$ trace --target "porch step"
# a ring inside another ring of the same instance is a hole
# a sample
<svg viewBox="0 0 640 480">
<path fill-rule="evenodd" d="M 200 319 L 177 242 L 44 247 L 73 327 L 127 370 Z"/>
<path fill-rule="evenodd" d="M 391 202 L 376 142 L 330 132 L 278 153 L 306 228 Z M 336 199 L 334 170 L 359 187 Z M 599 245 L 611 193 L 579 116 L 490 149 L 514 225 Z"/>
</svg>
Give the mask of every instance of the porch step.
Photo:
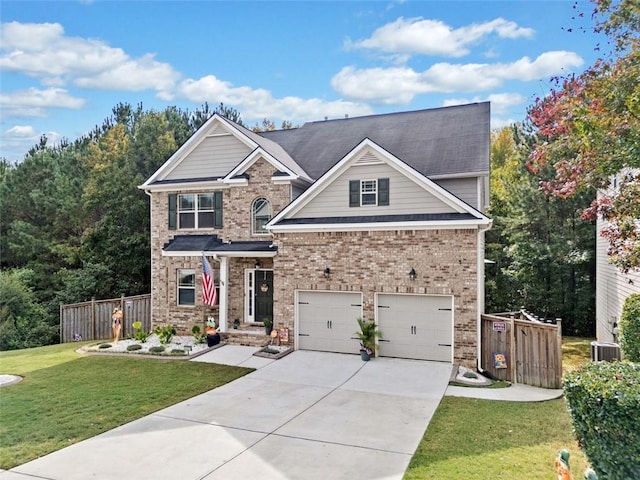
<svg viewBox="0 0 640 480">
<path fill-rule="evenodd" d="M 245 328 L 224 332 L 220 332 L 221 340 L 229 344 L 248 346 L 263 347 L 269 344 L 271 340 L 269 336 L 265 335 L 265 331 L 264 327 L 256 328 L 245 327 Z"/>
</svg>

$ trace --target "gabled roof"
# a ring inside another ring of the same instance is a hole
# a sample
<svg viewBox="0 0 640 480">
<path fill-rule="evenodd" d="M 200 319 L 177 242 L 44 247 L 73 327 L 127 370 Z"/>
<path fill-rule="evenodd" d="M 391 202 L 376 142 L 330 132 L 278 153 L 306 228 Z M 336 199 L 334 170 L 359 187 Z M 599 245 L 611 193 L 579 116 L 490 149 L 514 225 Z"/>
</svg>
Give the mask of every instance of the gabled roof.
<svg viewBox="0 0 640 480">
<path fill-rule="evenodd" d="M 287 173 L 291 180 L 300 179 L 310 184 L 313 180 L 309 176 L 290 156 L 281 146 L 269 139 L 261 136 L 225 118 L 216 113 L 210 118 L 139 188 L 145 188 L 168 184 L 183 183 L 180 179 L 167 180 L 166 176 L 182 162 L 207 136 L 215 128 L 216 124 L 222 124 L 228 132 L 251 149 L 251 153 L 224 176 L 201 178 L 194 178 L 184 179 L 184 183 L 197 184 L 205 184 L 215 181 L 222 182 L 242 174 L 256 159 L 256 152 L 260 154 L 279 171 Z"/>
<path fill-rule="evenodd" d="M 464 105 L 406 112 L 367 116 L 307 123 L 296 129 L 259 133 L 264 137 L 278 143 L 312 178 L 317 179 L 348 153 L 351 149 L 365 138 L 370 139 L 422 174 L 431 178 L 450 176 L 474 176 L 489 173 L 490 103 L 485 102 Z"/>
<path fill-rule="evenodd" d="M 489 171 L 490 107 L 488 102 L 465 105 L 306 123 L 302 127 L 285 130 L 255 133 L 219 115 L 215 114 L 152 175 L 140 188 L 146 189 L 163 184 L 168 173 L 194 150 L 218 122 L 253 151 L 243 162 L 259 149 L 274 166 L 292 179 L 298 178 L 309 183 L 319 178 L 364 139 L 368 138 L 423 175 L 433 179 L 452 177 L 487 175 Z M 185 179 L 185 183 L 206 185 L 223 181 L 224 176 L 199 179 Z M 243 169 L 240 162 L 225 176 L 241 174 Z M 174 179 L 170 183 L 181 183 Z"/>
<path fill-rule="evenodd" d="M 272 219 L 266 228 L 273 231 L 310 229 L 317 230 L 376 229 L 402 228 L 404 226 L 414 228 L 418 226 L 429 228 L 446 225 L 446 229 L 458 226 L 468 226 L 488 228 L 492 221 L 483 214 L 443 188 L 368 138 L 365 138 L 310 187 Z M 439 213 L 425 214 L 386 215 L 382 214 L 365 216 L 359 215 L 352 215 L 339 217 L 301 218 L 297 215 L 305 206 L 312 202 L 327 187 L 356 163 L 363 154 L 363 152 L 376 152 L 376 157 L 408 178 L 438 200 L 451 211 Z"/>
</svg>

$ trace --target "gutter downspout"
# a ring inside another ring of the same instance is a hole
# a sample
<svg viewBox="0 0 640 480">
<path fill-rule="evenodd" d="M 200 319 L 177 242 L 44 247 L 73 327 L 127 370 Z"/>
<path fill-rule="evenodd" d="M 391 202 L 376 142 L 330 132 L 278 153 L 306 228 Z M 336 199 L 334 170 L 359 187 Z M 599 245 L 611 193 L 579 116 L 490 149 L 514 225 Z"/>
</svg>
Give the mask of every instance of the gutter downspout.
<svg viewBox="0 0 640 480">
<path fill-rule="evenodd" d="M 482 352 L 481 335 L 482 321 L 481 319 L 485 309 L 485 265 L 484 261 L 485 241 L 485 232 L 491 228 L 493 222 L 490 222 L 485 228 L 481 227 L 478 229 L 477 254 L 477 281 L 478 301 L 477 324 L 477 371 L 483 373 L 484 371 L 481 364 L 482 362 Z"/>
</svg>

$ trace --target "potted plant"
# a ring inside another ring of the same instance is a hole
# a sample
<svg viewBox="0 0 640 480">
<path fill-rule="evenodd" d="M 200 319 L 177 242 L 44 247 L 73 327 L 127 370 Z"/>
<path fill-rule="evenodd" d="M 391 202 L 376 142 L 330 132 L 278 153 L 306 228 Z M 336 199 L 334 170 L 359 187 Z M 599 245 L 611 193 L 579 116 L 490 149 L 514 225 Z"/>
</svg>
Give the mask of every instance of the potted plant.
<svg viewBox="0 0 640 480">
<path fill-rule="evenodd" d="M 382 338 L 382 333 L 378 330 L 374 321 L 366 321 L 361 318 L 357 318 L 357 322 L 360 330 L 355 333 L 360 342 L 360 353 L 363 361 L 368 361 L 374 354 L 376 347 L 375 338 Z"/>
<path fill-rule="evenodd" d="M 217 328 L 213 317 L 208 317 L 206 324 L 206 334 L 207 346 L 211 347 L 220 343 L 220 335 Z"/>
<path fill-rule="evenodd" d="M 271 317 L 265 317 L 263 318 L 263 322 L 265 329 L 265 333 L 266 335 L 270 335 L 273 328 L 273 321 Z"/>
</svg>

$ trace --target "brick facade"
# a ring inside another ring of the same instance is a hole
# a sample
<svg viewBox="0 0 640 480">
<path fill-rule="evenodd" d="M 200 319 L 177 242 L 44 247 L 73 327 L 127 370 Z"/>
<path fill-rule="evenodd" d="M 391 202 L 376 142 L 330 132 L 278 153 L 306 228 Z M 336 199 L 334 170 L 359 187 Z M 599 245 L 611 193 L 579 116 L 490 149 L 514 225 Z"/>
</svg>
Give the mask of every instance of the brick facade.
<svg viewBox="0 0 640 480">
<path fill-rule="evenodd" d="M 254 200 L 260 197 L 267 198 L 271 203 L 274 215 L 291 202 L 291 186 L 287 184 L 275 184 L 270 180 L 276 169 L 264 159 L 259 159 L 246 172 L 249 177 L 247 185 L 223 187 L 223 229 L 168 230 L 168 193 L 204 193 L 212 190 L 180 190 L 169 192 L 152 192 L 151 198 L 152 326 L 172 323 L 180 333 L 190 333 L 193 324 L 203 325 L 208 315 L 212 314 L 218 319 L 218 306 L 211 308 L 202 304 L 201 300 L 202 296 L 201 288 L 202 264 L 200 255 L 192 257 L 178 257 L 162 256 L 162 247 L 176 235 L 197 234 L 213 234 L 225 241 L 270 240 L 272 235 L 251 235 L 251 207 Z M 272 268 L 273 260 L 266 258 L 231 258 L 229 264 L 229 290 L 228 319 L 231 324 L 236 319 L 244 319 L 244 272 L 246 268 L 253 268 L 259 260 L 261 268 Z M 196 269 L 196 306 L 177 306 L 177 270 L 186 268 Z M 209 259 L 213 268 L 218 269 L 219 265 L 213 259 Z"/>
<path fill-rule="evenodd" d="M 259 261 L 261 268 L 274 269 L 274 328 L 285 326 L 290 329 L 290 344 L 295 338 L 294 309 L 294 292 L 299 289 L 310 290 L 356 291 L 363 293 L 363 312 L 366 319 L 374 319 L 374 293 L 406 293 L 450 295 L 454 296 L 454 361 L 470 367 L 475 367 L 477 354 L 478 284 L 477 260 L 478 250 L 478 233 L 476 229 L 404 230 L 381 232 L 324 232 L 251 235 L 251 204 L 257 197 L 270 199 L 274 215 L 291 202 L 291 185 L 272 183 L 273 165 L 260 159 L 247 170 L 249 177 L 247 185 L 223 186 L 223 228 L 218 230 L 169 230 L 167 221 L 168 193 L 199 193 L 211 190 L 197 190 L 151 193 L 152 298 L 152 325 L 173 324 L 180 333 L 188 333 L 194 324 L 202 325 L 210 313 L 218 318 L 218 307 L 210 308 L 202 304 L 201 282 L 202 268 L 200 256 L 186 257 L 162 256 L 162 247 L 176 235 L 195 234 L 215 234 L 224 241 L 259 240 L 273 240 L 278 247 L 276 258 L 231 258 L 229 262 L 228 293 L 228 329 L 232 328 L 233 321 L 245 319 L 245 270 L 253 268 Z M 177 271 L 180 267 L 196 269 L 196 306 L 177 307 Z M 417 278 L 413 281 L 407 276 L 412 267 L 417 271 Z M 331 269 L 331 277 L 325 280 L 323 273 L 326 266 Z M 210 259 L 213 269 L 220 266 Z"/>
<path fill-rule="evenodd" d="M 322 290 L 363 292 L 363 314 L 365 319 L 374 319 L 374 293 L 404 293 L 450 295 L 454 296 L 454 362 L 475 368 L 477 355 L 478 293 L 477 250 L 478 230 L 417 230 L 382 232 L 325 232 L 276 234 L 275 241 L 279 249 L 274 261 L 274 327 L 287 326 L 294 337 L 294 290 Z M 416 280 L 410 280 L 408 274 L 412 267 L 418 272 Z M 329 280 L 323 277 L 325 267 L 330 267 L 331 273 Z"/>
</svg>

